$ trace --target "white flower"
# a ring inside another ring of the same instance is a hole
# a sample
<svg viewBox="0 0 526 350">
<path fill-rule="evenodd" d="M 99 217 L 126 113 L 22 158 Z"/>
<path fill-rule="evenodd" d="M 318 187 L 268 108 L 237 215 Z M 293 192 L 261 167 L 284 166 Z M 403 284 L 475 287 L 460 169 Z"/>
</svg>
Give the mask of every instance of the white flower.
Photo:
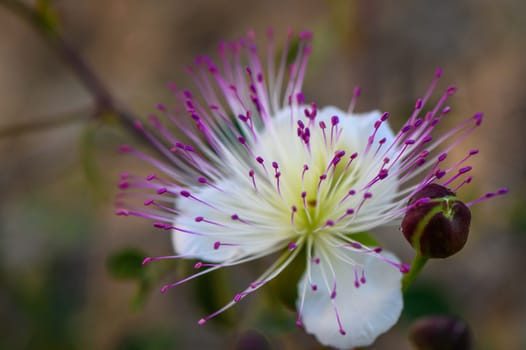
<svg viewBox="0 0 526 350">
<path fill-rule="evenodd" d="M 232 306 L 276 277 L 296 259 L 301 251 L 305 252 L 306 269 L 297 286 L 297 324 L 313 335 L 323 344 L 339 348 L 350 348 L 368 345 L 395 324 L 402 310 L 401 276 L 408 268 L 387 251 L 358 242 L 356 235 L 383 225 L 398 223 L 407 209 L 407 200 L 423 186 L 452 174 L 443 184 L 459 183 L 454 190 L 471 181 L 464 163 L 474 152 L 448 168 L 440 168 L 448 152 L 481 122 L 480 113 L 462 123 L 435 141 L 431 136 L 434 127 L 449 110 L 443 103 L 455 90 L 450 87 L 436 105 L 422 118 L 418 118 L 440 75 L 439 70 L 424 98 L 418 100 L 413 114 L 399 132 L 393 133 L 387 123 L 389 114 L 376 111 L 363 114 L 351 113 L 360 89 L 356 90 L 348 112 L 330 106 L 318 110 L 315 104 L 306 104 L 301 87 L 310 50 L 310 33 L 300 33 L 296 52 L 290 51 L 294 37 L 290 34 L 275 70 L 273 39 L 270 35 L 265 70 L 256 51 L 253 34 L 235 43 L 220 45 L 220 65 L 215 65 L 210 58 L 199 57 L 191 70 L 200 95 L 172 88 L 179 102 L 173 110 L 159 104 L 159 109 L 178 130 L 178 136 L 190 141 L 182 143 L 156 116 L 150 116 L 157 135 L 137 124 L 166 157 L 165 163 L 128 146 L 121 149 L 150 162 L 165 175 L 152 174 L 144 178 L 125 174 L 120 184 L 121 189 L 154 190 L 152 194 L 125 191 L 119 198 L 145 196 L 146 200 L 140 209 L 123 203 L 117 214 L 141 216 L 154 220 L 156 227 L 171 231 L 176 255 L 148 258 L 144 261 L 174 258 L 198 259 L 197 274 L 163 287 L 162 291 L 214 270 L 242 263 L 280 252 L 277 261 L 222 309 L 200 320 L 201 324 Z M 450 139 L 445 152 L 430 160 L 433 149 Z M 296 55 L 291 64 L 287 63 L 292 52 Z"/>
</svg>

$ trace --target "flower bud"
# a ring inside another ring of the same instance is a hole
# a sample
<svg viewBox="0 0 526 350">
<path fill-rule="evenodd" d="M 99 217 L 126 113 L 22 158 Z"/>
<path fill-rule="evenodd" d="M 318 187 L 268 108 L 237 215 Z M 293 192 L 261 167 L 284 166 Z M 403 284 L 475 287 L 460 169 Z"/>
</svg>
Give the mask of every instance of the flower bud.
<svg viewBox="0 0 526 350">
<path fill-rule="evenodd" d="M 472 348 L 472 341 L 471 332 L 468 325 L 463 321 L 456 318 L 445 316 L 433 316 L 420 319 L 413 324 L 410 329 L 409 334 L 410 341 L 417 350 L 468 350 Z"/>
<path fill-rule="evenodd" d="M 458 200 L 454 192 L 443 186 L 434 183 L 427 185 L 420 190 L 409 200 L 408 207 L 406 214 L 402 222 L 402 230 L 405 237 L 415 250 L 424 257 L 433 258 L 445 258 L 450 256 L 462 249 L 466 242 L 468 237 L 471 215 L 469 208 L 462 202 Z"/>
</svg>

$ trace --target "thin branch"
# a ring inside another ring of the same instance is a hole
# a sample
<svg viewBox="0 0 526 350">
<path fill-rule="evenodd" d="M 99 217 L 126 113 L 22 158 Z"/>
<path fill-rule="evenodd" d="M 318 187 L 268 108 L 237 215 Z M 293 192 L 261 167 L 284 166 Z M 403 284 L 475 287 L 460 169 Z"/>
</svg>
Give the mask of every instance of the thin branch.
<svg viewBox="0 0 526 350">
<path fill-rule="evenodd" d="M 71 113 L 67 113 L 52 119 L 44 118 L 41 120 L 9 125 L 4 127 L 0 127 L 0 139 L 10 137 L 16 137 L 25 134 L 35 132 L 43 131 L 57 127 L 62 126 L 89 119 L 88 117 L 76 112 Z"/>
<path fill-rule="evenodd" d="M 0 4 L 7 8 L 34 28 L 41 36 L 44 41 L 62 60 L 73 72 L 88 91 L 94 98 L 97 110 L 96 117 L 100 116 L 105 113 L 112 113 L 116 115 L 123 126 L 134 135 L 140 137 L 143 141 L 147 141 L 143 133 L 137 130 L 134 126 L 134 122 L 137 118 L 136 116 L 118 103 L 105 85 L 99 78 L 90 66 L 73 46 L 69 44 L 59 32 L 47 13 L 36 9 L 18 0 L 0 0 Z"/>
</svg>

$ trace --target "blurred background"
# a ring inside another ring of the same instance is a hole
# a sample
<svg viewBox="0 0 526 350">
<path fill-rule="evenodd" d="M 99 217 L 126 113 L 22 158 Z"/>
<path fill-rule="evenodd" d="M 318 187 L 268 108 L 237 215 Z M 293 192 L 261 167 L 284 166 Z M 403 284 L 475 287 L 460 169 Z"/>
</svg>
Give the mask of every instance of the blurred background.
<svg viewBox="0 0 526 350">
<path fill-rule="evenodd" d="M 408 349 L 407 330 L 412 320 L 424 314 L 443 313 L 461 316 L 471 325 L 477 350 L 526 349 L 526 340 L 526 225 L 525 138 L 526 90 L 526 2 L 519 0 L 409 0 L 395 1 L 296 0 L 286 1 L 142 0 L 40 1 L 49 4 L 61 34 L 76 48 L 124 107 L 141 117 L 153 111 L 157 102 L 170 103 L 169 80 L 186 87 L 192 85 L 184 69 L 199 54 L 214 55 L 218 41 L 237 39 L 252 28 L 261 36 L 271 26 L 279 39 L 289 28 L 314 30 L 314 49 L 304 87 L 307 100 L 346 108 L 355 85 L 363 87 L 356 111 L 378 109 L 393 112 L 392 126 L 400 127 L 440 66 L 445 70 L 434 99 L 451 83 L 460 89 L 450 102 L 454 110 L 448 117 L 449 126 L 481 110 L 485 113 L 484 124 L 459 149 L 458 157 L 474 146 L 482 151 L 473 161 L 475 180 L 463 193 L 468 201 L 479 195 L 506 185 L 511 191 L 509 195 L 474 206 L 471 236 L 465 248 L 451 259 L 430 262 L 408 294 L 402 320 L 389 332 L 381 337 L 372 349 Z M 123 143 L 141 145 L 138 139 L 109 116 L 97 116 L 93 98 L 59 57 L 25 21 L 4 6 L 0 8 L 0 349 L 321 349 L 314 339 L 294 326 L 295 314 L 280 307 L 277 313 L 267 306 L 273 304 L 271 293 L 257 293 L 222 319 L 199 328 L 197 320 L 234 294 L 223 295 L 225 286 L 255 275 L 252 269 L 238 269 L 201 282 L 193 281 L 161 295 L 158 288 L 180 276 L 185 267 L 174 262 L 137 268 L 142 256 L 171 254 L 170 237 L 152 228 L 150 221 L 115 216 L 113 204 L 119 172 L 150 172 L 138 161 L 118 154 L 117 147 Z M 379 233 L 388 247 L 409 262 L 413 254 L 397 229 Z"/>
</svg>

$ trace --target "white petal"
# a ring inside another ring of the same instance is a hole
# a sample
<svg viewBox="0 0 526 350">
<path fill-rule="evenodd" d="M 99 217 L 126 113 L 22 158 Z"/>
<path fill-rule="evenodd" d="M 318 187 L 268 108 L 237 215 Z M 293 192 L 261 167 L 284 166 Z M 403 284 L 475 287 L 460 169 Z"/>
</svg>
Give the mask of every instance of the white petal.
<svg viewBox="0 0 526 350">
<path fill-rule="evenodd" d="M 403 304 L 401 288 L 401 279 L 402 275 L 398 269 L 379 259 L 369 255 L 346 251 L 340 248 L 332 248 L 339 249 L 341 253 L 364 265 L 367 282 L 356 289 L 354 284 L 355 280 L 352 266 L 334 257 L 330 259 L 336 274 L 336 296 L 333 301 L 330 297 L 330 290 L 326 289 L 323 273 L 332 286 L 333 279 L 328 263 L 322 259 L 319 265 L 312 264 L 312 282 L 318 286 L 318 290 L 312 291 L 308 286 L 302 313 L 302 321 L 307 332 L 315 335 L 319 342 L 326 345 L 342 349 L 371 345 L 377 337 L 392 327 L 397 321 L 400 315 Z M 337 308 L 345 335 L 340 334 L 332 300 Z M 309 283 L 306 273 L 298 285 L 300 296 L 305 283 Z M 392 254 L 383 255 L 396 261 Z M 297 300 L 299 308 L 301 300 Z"/>
<path fill-rule="evenodd" d="M 274 218 L 267 218 L 265 214 L 253 209 L 254 200 L 251 196 L 252 191 L 248 190 L 244 193 L 239 190 L 235 190 L 236 184 L 232 181 L 223 181 L 216 186 L 231 190 L 224 193 L 210 187 L 195 188 L 190 192 L 200 200 L 212 205 L 217 209 L 194 200 L 182 197 L 177 198 L 176 206 L 182 213 L 175 218 L 174 226 L 194 233 L 187 233 L 175 230 L 172 233 L 172 241 L 176 252 L 191 258 L 201 259 L 208 262 L 223 262 L 271 252 L 274 247 L 286 240 L 286 232 L 281 232 L 283 225 L 275 224 L 277 231 L 273 231 L 258 224 L 251 225 L 230 219 L 232 214 L 238 214 L 240 218 L 250 221 L 260 221 L 267 222 Z M 195 217 L 201 217 L 215 223 L 197 222 Z M 226 243 L 216 250 L 214 246 L 216 242 Z M 235 193 L 243 193 L 242 197 Z M 261 206 L 265 203 L 257 203 Z"/>
</svg>

